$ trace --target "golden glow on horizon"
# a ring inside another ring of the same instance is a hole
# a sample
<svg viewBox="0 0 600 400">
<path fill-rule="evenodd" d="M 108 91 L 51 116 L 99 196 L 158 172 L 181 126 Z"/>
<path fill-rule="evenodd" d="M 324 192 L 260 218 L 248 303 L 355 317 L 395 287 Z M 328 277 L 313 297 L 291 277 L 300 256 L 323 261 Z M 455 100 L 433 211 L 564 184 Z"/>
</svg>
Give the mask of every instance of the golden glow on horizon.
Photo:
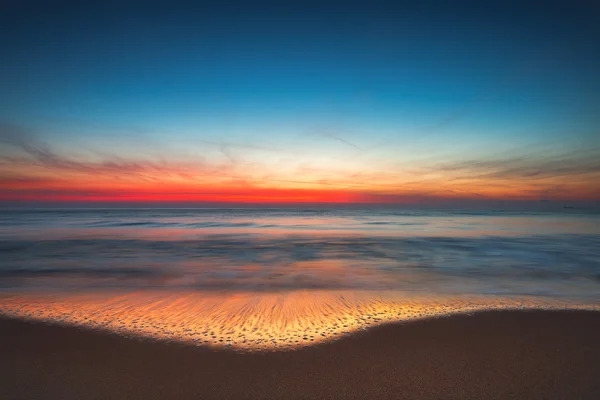
<svg viewBox="0 0 600 400">
<path fill-rule="evenodd" d="M 456 199 L 537 200 L 549 197 L 555 200 L 597 200 L 600 193 L 596 184 L 583 181 L 573 182 L 565 189 L 548 196 L 544 195 L 545 187 L 557 186 L 552 182 L 531 184 L 516 182 L 512 184 L 499 185 L 491 182 L 471 182 L 467 185 L 454 183 L 443 180 L 408 185 L 401 182 L 394 184 L 365 184 L 359 187 L 337 187 L 333 185 L 316 188 L 309 184 L 297 184 L 293 187 L 269 184 L 242 184 L 238 182 L 222 183 L 215 185 L 203 184 L 201 179 L 184 183 L 165 180 L 151 183 L 143 181 L 105 182 L 101 178 L 92 180 L 75 178 L 55 181 L 51 180 L 5 180 L 0 195 L 0 200 L 8 200 L 84 202 L 88 201 L 109 202 L 229 202 L 254 203 L 407 203 L 425 200 L 441 201 Z"/>
<path fill-rule="evenodd" d="M 271 350 L 300 347 L 333 340 L 355 331 L 386 323 L 496 309 L 581 309 L 600 310 L 598 305 L 530 297 L 523 299 L 489 296 L 449 297 L 391 292 L 346 291 L 295 291 L 282 293 L 152 292 L 66 294 L 7 294 L 0 296 L 0 314 L 9 316 L 106 330 L 126 335 L 137 335 L 150 338 L 174 340 L 205 346 Z"/>
<path fill-rule="evenodd" d="M 233 165 L 218 163 L 208 165 L 189 162 L 154 163 L 147 161 L 93 162 L 54 157 L 58 160 L 44 162 L 22 159 L 18 162 L 0 164 L 0 200 L 27 201 L 83 202 L 87 201 L 106 202 L 208 202 L 277 203 L 411 203 L 429 200 L 435 201 L 473 199 L 528 200 L 550 199 L 557 200 L 600 200 L 600 174 L 587 165 L 576 175 L 567 175 L 559 171 L 556 175 L 535 170 L 518 172 L 518 166 L 500 173 L 489 170 L 471 170 L 468 164 L 457 166 L 427 168 L 423 164 L 405 165 L 389 165 L 357 159 L 355 163 L 340 161 L 313 167 L 297 160 L 290 165 L 281 165 L 266 160 Z"/>
</svg>

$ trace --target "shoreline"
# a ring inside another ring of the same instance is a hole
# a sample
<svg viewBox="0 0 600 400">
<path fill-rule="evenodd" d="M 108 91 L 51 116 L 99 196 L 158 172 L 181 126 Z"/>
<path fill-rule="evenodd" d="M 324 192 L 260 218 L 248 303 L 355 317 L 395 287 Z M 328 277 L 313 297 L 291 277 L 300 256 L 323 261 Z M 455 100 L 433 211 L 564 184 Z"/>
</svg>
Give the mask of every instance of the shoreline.
<svg viewBox="0 0 600 400">
<path fill-rule="evenodd" d="M 6 322 L 12 323 L 61 328 L 126 339 L 143 343 L 170 344 L 215 352 L 246 354 L 263 354 L 301 351 L 306 349 L 330 345 L 339 341 L 351 339 L 355 336 L 367 334 L 375 330 L 408 326 L 416 324 L 459 317 L 478 317 L 482 315 L 501 313 L 514 313 L 518 314 L 539 313 L 588 313 L 600 315 L 600 309 L 592 308 L 570 308 L 566 307 L 546 308 L 488 308 L 460 311 L 444 314 L 434 314 L 410 319 L 390 320 L 372 325 L 360 327 L 342 334 L 326 338 L 315 342 L 275 347 L 271 346 L 241 347 L 240 346 L 197 342 L 173 337 L 163 337 L 151 336 L 133 331 L 120 331 L 109 328 L 48 319 L 40 319 L 31 317 L 5 314 L 0 313 L 0 325 Z"/>
<path fill-rule="evenodd" d="M 446 297 L 434 296 L 409 296 L 394 292 L 373 293 L 361 291 L 298 291 L 272 294 L 238 293 L 234 294 L 189 292 L 157 293 L 151 292 L 79 294 L 33 294 L 0 297 L 0 316 L 26 319 L 112 332 L 125 336 L 140 336 L 152 339 L 171 340 L 216 348 L 236 348 L 248 351 L 258 350 L 275 351 L 284 348 L 293 348 L 333 342 L 359 331 L 370 330 L 378 326 L 442 317 L 502 310 L 600 310 L 600 305 L 544 298 L 512 298 L 481 296 Z"/>
<path fill-rule="evenodd" d="M 242 351 L 191 345 L 179 342 L 130 338 L 102 331 L 1 317 L 0 368 L 0 398 L 84 399 L 91 398 L 274 398 L 401 398 L 414 399 L 453 398 L 600 398 L 600 340 L 596 337 L 600 329 L 600 311 L 549 310 L 497 310 L 447 316 L 380 325 L 342 337 L 334 341 L 283 351 Z"/>
</svg>

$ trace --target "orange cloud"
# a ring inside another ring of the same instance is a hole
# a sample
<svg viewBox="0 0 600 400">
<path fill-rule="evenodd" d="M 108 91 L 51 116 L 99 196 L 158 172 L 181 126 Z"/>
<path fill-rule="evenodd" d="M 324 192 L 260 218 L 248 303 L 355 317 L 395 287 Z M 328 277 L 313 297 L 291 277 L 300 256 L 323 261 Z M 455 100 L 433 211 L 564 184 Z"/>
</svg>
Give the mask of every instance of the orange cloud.
<svg viewBox="0 0 600 400">
<path fill-rule="evenodd" d="M 62 155 L 27 132 L 11 127 L 0 127 L 0 143 L 7 146 L 0 154 L 0 200 L 10 201 L 95 202 L 190 202 L 275 203 L 412 203 L 466 200 L 553 200 L 562 201 L 585 200 L 600 201 L 600 165 L 595 153 L 536 156 L 515 156 L 503 159 L 472 160 L 440 163 L 430 166 L 415 166 L 384 169 L 379 165 L 343 163 L 331 163 L 316 168 L 308 162 L 299 162 L 282 165 L 259 161 L 251 163 L 235 162 L 232 157 L 224 164 L 204 161 L 128 159 L 107 156 L 102 159 L 88 159 Z"/>
</svg>

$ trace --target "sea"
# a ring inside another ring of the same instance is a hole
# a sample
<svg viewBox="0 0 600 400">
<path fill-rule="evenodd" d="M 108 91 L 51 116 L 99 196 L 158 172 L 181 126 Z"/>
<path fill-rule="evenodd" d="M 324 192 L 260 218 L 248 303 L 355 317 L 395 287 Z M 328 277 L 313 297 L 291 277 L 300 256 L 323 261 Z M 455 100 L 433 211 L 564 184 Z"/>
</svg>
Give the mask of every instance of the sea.
<svg viewBox="0 0 600 400">
<path fill-rule="evenodd" d="M 503 210 L 479 211 L 468 210 L 276 208 L 195 209 L 5 209 L 0 211 L 0 314 L 100 327 L 116 331 L 229 345 L 266 343 L 267 337 L 281 336 L 279 345 L 305 340 L 306 331 L 314 332 L 310 340 L 332 337 L 339 325 L 339 334 L 376 323 L 449 312 L 503 307 L 571 305 L 600 308 L 600 212 L 563 208 L 551 211 Z"/>
<path fill-rule="evenodd" d="M 87 290 L 91 288 L 112 288 L 218 290 L 364 289 L 489 294 L 522 294 L 600 297 L 600 213 L 567 210 L 558 212 L 492 211 L 487 212 L 418 210 L 249 209 L 63 209 L 59 210 L 0 210 L 0 290 L 25 289 Z"/>
</svg>

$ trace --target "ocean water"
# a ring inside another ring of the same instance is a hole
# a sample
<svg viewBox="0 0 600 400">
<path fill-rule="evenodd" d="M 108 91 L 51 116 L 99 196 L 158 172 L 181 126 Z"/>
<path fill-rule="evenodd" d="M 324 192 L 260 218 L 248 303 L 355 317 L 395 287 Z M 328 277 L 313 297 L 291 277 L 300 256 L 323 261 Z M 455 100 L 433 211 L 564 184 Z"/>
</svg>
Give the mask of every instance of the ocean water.
<svg viewBox="0 0 600 400">
<path fill-rule="evenodd" d="M 379 323 L 458 312 L 503 308 L 573 308 L 600 309 L 600 213 L 566 209 L 555 212 L 499 211 L 482 212 L 430 210 L 270 209 L 78 209 L 70 210 L 0 210 L 0 314 L 109 329 L 113 331 L 195 341 L 203 344 L 245 346 L 283 346 L 324 340 Z"/>
<path fill-rule="evenodd" d="M 567 211 L 555 213 L 382 210 L 198 209 L 106 209 L 102 210 L 7 210 L 0 212 L 0 289 L 87 290 L 91 288 L 117 288 L 262 291 L 305 289 L 352 289 L 483 294 L 501 294 L 600 297 L 600 214 Z"/>
</svg>

